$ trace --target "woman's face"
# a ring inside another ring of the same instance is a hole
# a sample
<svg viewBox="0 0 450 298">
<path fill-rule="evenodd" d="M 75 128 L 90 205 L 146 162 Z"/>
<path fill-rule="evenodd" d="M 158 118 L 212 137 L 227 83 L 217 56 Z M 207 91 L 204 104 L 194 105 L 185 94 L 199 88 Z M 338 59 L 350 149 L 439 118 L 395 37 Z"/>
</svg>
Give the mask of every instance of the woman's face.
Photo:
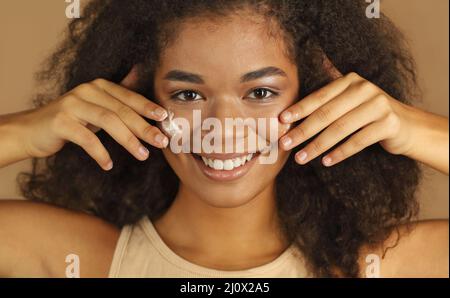
<svg viewBox="0 0 450 298">
<path fill-rule="evenodd" d="M 208 118 L 216 118 L 222 124 L 222 153 L 175 153 L 169 148 L 163 150 L 165 157 L 180 179 L 182 186 L 188 189 L 196 197 L 213 206 L 222 207 L 232 207 L 244 204 L 274 185 L 275 178 L 288 158 L 289 153 L 279 149 L 274 163 L 264 164 L 258 161 L 262 154 L 257 152 L 249 157 L 250 130 L 246 129 L 243 134 L 231 129 L 226 130 L 225 118 L 237 119 L 248 119 L 267 118 L 264 140 L 269 140 L 269 118 L 276 118 L 286 108 L 295 102 L 299 91 L 297 67 L 287 56 L 282 38 L 269 34 L 267 25 L 259 25 L 252 21 L 250 16 L 236 16 L 226 20 L 212 22 L 208 20 L 191 22 L 184 22 L 177 37 L 163 52 L 155 76 L 154 88 L 156 100 L 174 113 L 176 118 L 186 118 L 190 125 L 191 145 L 194 141 L 194 131 L 198 132 L 200 127 L 194 123 L 192 111 L 200 111 L 202 121 Z M 225 153 L 227 138 L 235 140 L 232 153 Z M 236 144 L 238 139 L 244 143 L 244 152 L 237 150 Z M 286 130 L 277 120 L 279 127 L 276 139 Z M 200 134 L 202 141 L 211 130 L 200 130 Z M 261 138 L 263 129 L 259 125 L 254 131 Z M 245 158 L 251 159 L 243 164 Z"/>
</svg>

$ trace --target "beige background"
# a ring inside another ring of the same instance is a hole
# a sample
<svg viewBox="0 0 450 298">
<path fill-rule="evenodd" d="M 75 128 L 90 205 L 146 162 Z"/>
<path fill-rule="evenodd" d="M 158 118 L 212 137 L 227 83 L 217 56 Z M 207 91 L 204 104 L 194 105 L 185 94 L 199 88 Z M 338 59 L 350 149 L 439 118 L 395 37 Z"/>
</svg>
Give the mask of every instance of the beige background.
<svg viewBox="0 0 450 298">
<path fill-rule="evenodd" d="M 65 10 L 66 4 L 64 0 L 29 0 L 25 1 L 9 0 L 1 0 L 0 8 L 0 114 L 5 114 L 27 109 L 31 107 L 30 99 L 36 87 L 33 80 L 33 75 L 38 69 L 43 60 L 52 50 L 61 36 L 66 23 Z M 382 11 L 391 17 L 394 21 L 405 33 L 408 38 L 418 65 L 420 84 L 424 92 L 422 108 L 435 113 L 448 116 L 449 105 L 449 51 L 448 47 L 449 27 L 449 0 L 383 0 L 381 6 Z M 420 192 L 420 198 L 422 206 L 421 218 L 448 218 L 449 184 L 448 176 L 427 168 Z M 23 161 L 0 169 L 0 198 L 20 198 L 15 180 L 17 173 L 30 167 L 30 161 Z"/>
</svg>

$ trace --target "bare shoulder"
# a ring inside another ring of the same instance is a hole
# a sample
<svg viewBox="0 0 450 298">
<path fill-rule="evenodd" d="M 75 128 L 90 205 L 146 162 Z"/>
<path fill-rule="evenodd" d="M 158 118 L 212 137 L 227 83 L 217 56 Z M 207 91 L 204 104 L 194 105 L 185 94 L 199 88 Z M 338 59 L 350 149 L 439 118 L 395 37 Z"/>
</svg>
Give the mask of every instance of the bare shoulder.
<svg viewBox="0 0 450 298">
<path fill-rule="evenodd" d="M 426 220 L 414 222 L 408 225 L 403 225 L 394 230 L 384 243 L 376 247 L 368 247 L 366 246 L 361 249 L 360 260 L 361 276 L 365 276 L 374 270 L 379 270 L 381 277 L 449 277 L 449 225 L 448 220 Z M 378 269 L 372 266 L 380 264 Z"/>
<path fill-rule="evenodd" d="M 66 260 L 67 255 L 76 255 L 79 259 L 81 276 L 107 276 L 114 251 L 120 232 L 118 228 L 94 216 L 57 207 L 47 204 L 26 201 L 2 200 L 0 204 L 0 276 L 47 276 L 64 277 L 67 265 Z"/>
</svg>

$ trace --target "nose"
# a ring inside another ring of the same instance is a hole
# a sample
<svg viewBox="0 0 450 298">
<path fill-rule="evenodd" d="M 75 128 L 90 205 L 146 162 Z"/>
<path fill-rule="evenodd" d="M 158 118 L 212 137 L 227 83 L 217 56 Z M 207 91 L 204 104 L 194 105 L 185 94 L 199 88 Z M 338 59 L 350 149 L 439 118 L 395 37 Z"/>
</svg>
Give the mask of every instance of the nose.
<svg viewBox="0 0 450 298">
<path fill-rule="evenodd" d="M 243 106 L 242 99 L 232 96 L 222 96 L 211 101 L 211 103 L 205 111 L 205 118 L 213 118 L 220 123 L 222 128 L 220 138 L 222 143 L 222 147 L 226 153 L 251 150 L 248 143 L 248 138 L 251 136 L 256 135 L 256 120 L 245 114 L 246 110 Z M 205 135 L 209 132 L 207 131 L 203 131 Z"/>
<path fill-rule="evenodd" d="M 224 140 L 231 138 L 235 139 L 240 138 L 245 138 L 247 134 L 245 129 L 243 132 L 235 131 L 236 121 L 245 120 L 246 116 L 240 99 L 233 96 L 222 96 L 211 102 L 210 106 L 209 106 L 205 116 L 208 117 L 212 117 L 219 120 L 222 126 L 222 136 Z"/>
</svg>

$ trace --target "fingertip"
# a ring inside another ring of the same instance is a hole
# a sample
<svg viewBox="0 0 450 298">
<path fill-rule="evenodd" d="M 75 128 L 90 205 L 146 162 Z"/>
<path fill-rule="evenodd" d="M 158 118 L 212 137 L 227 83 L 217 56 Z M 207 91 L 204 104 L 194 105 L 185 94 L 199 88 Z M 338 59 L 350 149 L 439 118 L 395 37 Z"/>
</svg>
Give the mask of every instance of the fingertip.
<svg viewBox="0 0 450 298">
<path fill-rule="evenodd" d="M 158 144 L 160 148 L 166 148 L 168 145 L 169 141 L 167 136 L 160 132 L 156 135 L 154 141 Z"/>
<path fill-rule="evenodd" d="M 293 115 L 289 110 L 285 110 L 287 111 L 282 112 L 280 116 L 280 119 L 282 123 L 289 124 L 292 119 Z"/>
<path fill-rule="evenodd" d="M 280 140 L 281 145 L 282 149 L 286 151 L 290 150 L 292 146 L 292 142 L 293 142 L 291 137 L 287 136 L 283 136 Z"/>
<path fill-rule="evenodd" d="M 322 163 L 323 165 L 327 167 L 331 166 L 333 163 L 333 161 L 331 157 L 329 156 L 325 156 L 324 158 L 323 156 Z"/>
<path fill-rule="evenodd" d="M 168 112 L 164 109 L 160 107 L 158 107 L 151 111 L 151 118 L 158 121 L 164 121 L 168 116 Z"/>
<path fill-rule="evenodd" d="M 110 171 L 113 167 L 113 163 L 111 159 L 104 167 L 105 172 L 106 171 Z"/>
<path fill-rule="evenodd" d="M 141 145 L 138 150 L 139 152 L 139 154 L 141 158 L 141 160 L 146 160 L 149 156 L 149 151 L 145 146 Z"/>
<path fill-rule="evenodd" d="M 302 150 L 298 152 L 295 155 L 295 159 L 297 162 L 298 163 L 303 165 L 304 163 L 305 165 L 308 155 L 306 152 L 307 151 Z"/>
</svg>

